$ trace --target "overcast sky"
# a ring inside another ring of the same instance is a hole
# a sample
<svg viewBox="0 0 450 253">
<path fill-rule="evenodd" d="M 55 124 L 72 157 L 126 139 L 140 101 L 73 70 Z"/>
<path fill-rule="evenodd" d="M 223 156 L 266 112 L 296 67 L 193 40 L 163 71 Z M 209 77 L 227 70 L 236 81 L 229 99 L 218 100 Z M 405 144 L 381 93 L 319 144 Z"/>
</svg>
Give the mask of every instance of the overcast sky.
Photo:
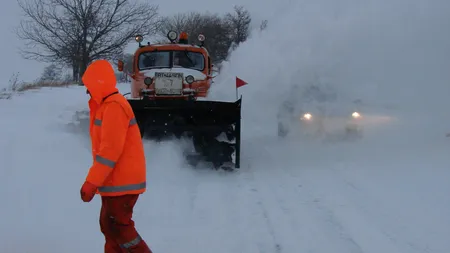
<svg viewBox="0 0 450 253">
<path fill-rule="evenodd" d="M 1 52 L 4 62 L 0 71 L 1 75 L 0 82 L 0 87 L 4 87 L 13 73 L 20 72 L 20 78 L 26 81 L 30 81 L 37 78 L 40 74 L 45 64 L 34 61 L 24 60 L 19 54 L 18 46 L 21 44 L 13 31 L 14 27 L 18 25 L 21 18 L 21 11 L 16 0 L 3 1 L 0 11 L 1 23 L 0 21 L 1 41 Z M 187 1 L 173 0 L 154 0 L 154 3 L 158 5 L 160 9 L 160 14 L 164 15 L 187 11 L 209 11 L 215 13 L 222 13 L 231 11 L 235 4 L 243 5 L 253 13 L 255 21 L 256 22 L 269 16 L 277 5 L 277 0 L 265 0 L 261 1 L 251 0 L 191 0 Z"/>
</svg>

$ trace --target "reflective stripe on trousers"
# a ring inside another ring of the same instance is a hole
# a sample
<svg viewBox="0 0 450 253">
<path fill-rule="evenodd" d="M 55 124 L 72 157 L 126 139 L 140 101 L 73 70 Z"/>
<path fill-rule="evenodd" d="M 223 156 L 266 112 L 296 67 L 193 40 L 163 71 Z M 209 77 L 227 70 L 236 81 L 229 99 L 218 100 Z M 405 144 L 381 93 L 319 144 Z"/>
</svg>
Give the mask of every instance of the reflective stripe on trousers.
<svg viewBox="0 0 450 253">
<path fill-rule="evenodd" d="M 94 121 L 94 125 L 99 126 L 103 125 L 102 124 L 102 120 L 98 119 L 95 119 Z M 129 123 L 129 127 L 130 126 L 137 124 L 137 120 L 134 118 L 132 118 Z"/>
<path fill-rule="evenodd" d="M 145 188 L 146 186 L 146 182 L 142 182 L 144 183 L 134 184 L 133 184 L 118 186 L 103 186 L 98 188 L 99 192 L 102 193 L 107 193 L 120 192 L 127 191 L 140 190 Z"/>
<path fill-rule="evenodd" d="M 125 249 L 138 245 L 142 240 L 142 239 L 140 235 L 139 234 L 136 238 L 126 243 L 120 245 L 121 248 L 127 248 Z"/>
</svg>

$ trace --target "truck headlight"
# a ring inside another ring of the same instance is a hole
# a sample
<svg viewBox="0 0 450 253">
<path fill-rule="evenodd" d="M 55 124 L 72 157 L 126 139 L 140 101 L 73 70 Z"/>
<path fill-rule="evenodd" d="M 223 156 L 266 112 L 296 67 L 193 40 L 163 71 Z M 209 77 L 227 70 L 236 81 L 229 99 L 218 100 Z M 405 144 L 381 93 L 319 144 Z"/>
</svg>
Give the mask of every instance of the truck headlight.
<svg viewBox="0 0 450 253">
<path fill-rule="evenodd" d="M 153 81 L 151 77 L 146 77 L 144 80 L 144 84 L 148 86 L 152 84 L 152 80 Z"/>
<path fill-rule="evenodd" d="M 193 76 L 192 75 L 188 75 L 185 79 L 188 84 L 192 84 L 194 81 L 195 80 Z"/>
<path fill-rule="evenodd" d="M 356 112 L 353 112 L 352 115 L 353 118 L 360 118 L 361 117 L 360 113 Z"/>
</svg>

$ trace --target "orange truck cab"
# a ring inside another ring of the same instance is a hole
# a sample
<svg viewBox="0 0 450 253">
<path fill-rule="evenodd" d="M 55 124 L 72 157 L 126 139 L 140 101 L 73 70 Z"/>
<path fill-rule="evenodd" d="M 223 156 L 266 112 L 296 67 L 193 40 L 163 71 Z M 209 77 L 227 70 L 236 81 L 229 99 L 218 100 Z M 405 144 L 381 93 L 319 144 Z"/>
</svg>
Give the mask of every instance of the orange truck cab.
<svg viewBox="0 0 450 253">
<path fill-rule="evenodd" d="M 171 43 L 161 44 L 152 44 L 142 45 L 143 37 L 139 35 L 134 39 L 140 44 L 134 55 L 131 75 L 132 79 L 131 88 L 131 99 L 140 99 L 144 96 L 149 99 L 184 99 L 195 100 L 199 97 L 206 97 L 212 82 L 212 65 L 210 55 L 204 46 L 205 36 L 201 34 L 198 37 L 199 45 L 188 44 L 188 35 L 183 31 L 179 37 L 176 32 L 170 31 L 167 36 Z M 123 62 L 119 60 L 119 71 L 123 71 Z"/>
</svg>

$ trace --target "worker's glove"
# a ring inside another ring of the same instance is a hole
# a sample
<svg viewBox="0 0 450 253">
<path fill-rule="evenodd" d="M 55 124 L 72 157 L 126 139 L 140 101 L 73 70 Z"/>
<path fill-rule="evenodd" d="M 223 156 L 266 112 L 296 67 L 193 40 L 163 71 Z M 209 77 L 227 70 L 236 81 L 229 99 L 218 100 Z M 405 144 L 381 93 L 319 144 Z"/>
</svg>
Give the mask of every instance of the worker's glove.
<svg viewBox="0 0 450 253">
<path fill-rule="evenodd" d="M 86 181 L 81 188 L 80 192 L 81 198 L 84 202 L 90 202 L 94 197 L 97 191 L 97 187 L 94 185 Z"/>
</svg>

